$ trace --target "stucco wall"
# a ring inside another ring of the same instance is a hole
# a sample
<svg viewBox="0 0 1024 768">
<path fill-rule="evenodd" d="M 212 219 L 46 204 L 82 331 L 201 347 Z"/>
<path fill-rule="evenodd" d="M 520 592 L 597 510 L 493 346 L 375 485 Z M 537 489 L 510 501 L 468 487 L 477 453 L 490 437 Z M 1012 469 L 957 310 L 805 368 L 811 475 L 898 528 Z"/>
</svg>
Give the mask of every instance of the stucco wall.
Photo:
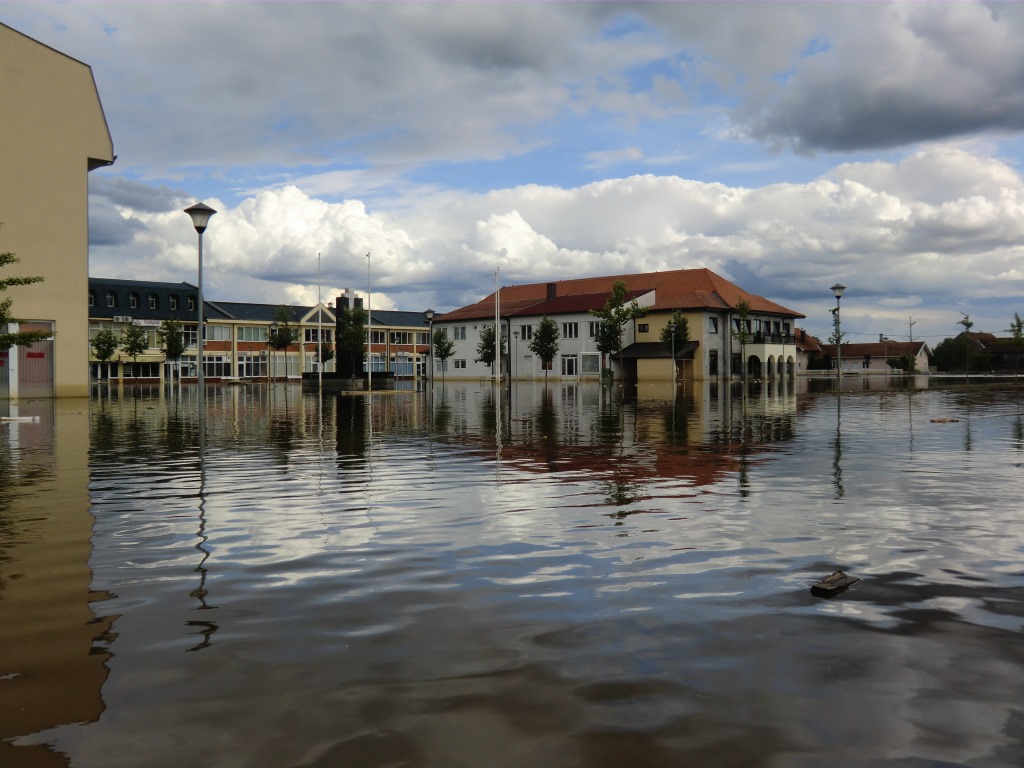
<svg viewBox="0 0 1024 768">
<path fill-rule="evenodd" d="M 44 276 L 45 282 L 9 289 L 15 316 L 27 320 L 51 320 L 55 322 L 54 378 L 56 396 L 82 396 L 88 394 L 88 172 L 91 165 L 113 162 L 113 147 L 90 67 L 0 24 L 0 104 L 4 104 L 3 131 L 0 140 L 0 166 L 4 169 L 0 190 L 0 250 L 13 252 L 21 261 L 9 269 L 10 274 Z"/>
</svg>

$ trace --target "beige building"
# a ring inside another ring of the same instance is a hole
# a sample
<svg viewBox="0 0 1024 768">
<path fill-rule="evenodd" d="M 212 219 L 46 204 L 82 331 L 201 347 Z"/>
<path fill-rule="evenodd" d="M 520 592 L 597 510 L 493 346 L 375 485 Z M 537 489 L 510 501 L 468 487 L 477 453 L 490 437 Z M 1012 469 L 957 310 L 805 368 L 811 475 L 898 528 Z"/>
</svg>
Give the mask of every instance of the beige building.
<svg viewBox="0 0 1024 768">
<path fill-rule="evenodd" d="M 0 252 L 13 252 L 21 261 L 9 269 L 10 275 L 42 275 L 44 282 L 9 289 L 14 315 L 29 322 L 21 330 L 52 329 L 56 334 L 53 341 L 44 342 L 30 349 L 13 348 L 0 359 L 0 396 L 87 396 L 89 392 L 88 363 L 88 171 L 114 162 L 112 141 L 90 67 L 0 23 L 0 103 L 3 107 L 0 165 L 3 174 L 0 183 Z"/>
</svg>

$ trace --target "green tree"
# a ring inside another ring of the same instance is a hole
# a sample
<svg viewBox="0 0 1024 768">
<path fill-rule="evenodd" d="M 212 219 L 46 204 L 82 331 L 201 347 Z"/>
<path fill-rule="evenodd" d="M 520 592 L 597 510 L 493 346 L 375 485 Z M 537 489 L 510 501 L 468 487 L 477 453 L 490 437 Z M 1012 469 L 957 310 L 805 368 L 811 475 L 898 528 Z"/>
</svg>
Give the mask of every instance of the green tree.
<svg viewBox="0 0 1024 768">
<path fill-rule="evenodd" d="M 745 352 L 745 346 L 751 342 L 752 336 L 749 319 L 750 311 L 750 306 L 748 301 L 744 300 L 738 303 L 736 309 L 739 320 L 738 325 L 730 330 L 733 340 L 740 346 L 740 371 L 742 377 L 745 381 L 747 368 Z"/>
<path fill-rule="evenodd" d="M 1018 313 L 1015 312 L 1013 322 L 1011 322 L 1009 330 L 1012 343 L 1016 349 L 1015 356 L 1015 380 L 1017 379 L 1021 354 L 1024 349 L 1024 322 Z"/>
<path fill-rule="evenodd" d="M 433 355 L 437 360 L 441 362 L 442 376 L 444 382 L 446 367 L 446 362 L 454 353 L 454 341 L 448 338 L 445 329 L 437 329 L 433 335 Z"/>
<path fill-rule="evenodd" d="M 340 306 L 336 312 L 335 342 L 338 360 L 338 370 L 341 376 L 347 378 L 353 378 L 361 374 L 362 364 L 366 350 L 367 335 L 366 328 L 366 321 L 367 313 L 361 306 L 349 307 Z"/>
<path fill-rule="evenodd" d="M 970 349 L 972 345 L 969 333 L 974 324 L 967 313 L 961 312 L 963 318 L 957 323 L 963 326 L 964 330 L 963 334 L 966 340 L 965 349 L 965 375 L 969 376 L 970 368 Z"/>
<path fill-rule="evenodd" d="M 474 362 L 481 362 L 493 368 L 495 361 L 495 328 L 493 324 L 487 324 L 482 329 L 480 335 L 480 340 L 477 346 L 477 357 Z M 503 332 L 500 341 L 500 356 L 504 357 L 506 353 L 506 338 Z"/>
<path fill-rule="evenodd" d="M 166 359 L 178 362 L 186 349 L 186 345 L 181 323 L 175 319 L 169 318 L 163 321 L 157 333 L 161 346 L 161 350 Z"/>
<path fill-rule="evenodd" d="M 90 343 L 95 357 L 101 362 L 106 362 L 111 358 L 118 348 L 118 340 L 115 334 L 109 329 L 103 329 L 98 331 Z"/>
<path fill-rule="evenodd" d="M 677 351 L 684 344 L 690 341 L 690 336 L 687 318 L 683 314 L 682 312 L 677 310 L 673 312 L 670 322 L 662 329 L 660 340 L 665 347 L 670 349 L 674 346 Z"/>
<path fill-rule="evenodd" d="M 9 325 L 23 322 L 11 315 L 13 299 L 9 297 L 0 301 L 0 352 L 15 346 L 29 346 L 52 337 L 53 333 L 49 331 L 35 331 L 7 332 Z M 11 276 L 0 278 L 0 292 L 12 286 L 22 286 L 41 282 L 44 278 L 40 276 Z M 3 251 L 0 255 L 0 269 L 20 261 L 13 253 Z"/>
<path fill-rule="evenodd" d="M 613 285 L 612 291 L 601 310 L 591 310 L 590 314 L 599 319 L 598 327 L 595 335 L 595 345 L 598 351 L 605 355 L 615 355 L 620 352 L 622 344 L 622 333 L 625 325 L 644 314 L 645 310 L 639 306 L 635 300 L 627 304 L 625 300 L 627 290 L 624 281 L 616 281 Z"/>
<path fill-rule="evenodd" d="M 129 324 L 122 329 L 120 344 L 122 350 L 127 354 L 133 358 L 133 363 L 137 365 L 137 359 L 138 355 L 143 353 L 148 347 L 148 338 L 145 329 L 140 325 Z"/>
<path fill-rule="evenodd" d="M 546 379 L 553 360 L 558 351 L 560 333 L 556 322 L 546 315 L 538 324 L 533 333 L 533 337 L 529 346 L 530 350 L 542 361 Z"/>
<path fill-rule="evenodd" d="M 267 342 L 272 350 L 285 352 L 285 375 L 287 378 L 287 349 L 298 340 L 298 330 L 291 326 L 291 309 L 285 305 L 276 305 L 273 311 L 273 323 L 277 326 L 267 332 Z"/>
<path fill-rule="evenodd" d="M 672 315 L 670 320 L 661 331 L 660 341 L 670 353 L 677 353 L 686 342 L 690 341 L 688 321 L 681 311 L 675 310 Z M 672 359 L 673 381 L 676 375 L 675 370 L 676 360 Z"/>
</svg>

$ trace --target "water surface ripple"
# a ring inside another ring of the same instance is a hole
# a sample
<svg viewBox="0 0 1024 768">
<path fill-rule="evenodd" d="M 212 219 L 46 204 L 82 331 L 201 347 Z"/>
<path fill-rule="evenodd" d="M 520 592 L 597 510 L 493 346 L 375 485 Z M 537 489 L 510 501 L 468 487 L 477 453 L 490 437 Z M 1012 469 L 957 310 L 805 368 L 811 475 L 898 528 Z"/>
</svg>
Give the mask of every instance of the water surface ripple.
<svg viewBox="0 0 1024 768">
<path fill-rule="evenodd" d="M 488 384 L 440 383 L 430 392 L 320 397 L 283 385 L 211 389 L 201 436 L 194 391 L 107 393 L 76 417 L 44 403 L 42 423 L 0 427 L 0 572 L 1 649 L 0 699 L 11 726 L 0 725 L 0 765 L 102 768 L 344 766 L 1024 766 L 1024 417 L 1013 382 L 836 392 L 807 386 L 711 387 L 617 389 L 538 382 L 496 392 Z M 832 600 L 813 596 L 809 584 L 841 567 L 862 580 Z M 75 451 L 75 419 L 85 419 L 87 432 Z"/>
</svg>

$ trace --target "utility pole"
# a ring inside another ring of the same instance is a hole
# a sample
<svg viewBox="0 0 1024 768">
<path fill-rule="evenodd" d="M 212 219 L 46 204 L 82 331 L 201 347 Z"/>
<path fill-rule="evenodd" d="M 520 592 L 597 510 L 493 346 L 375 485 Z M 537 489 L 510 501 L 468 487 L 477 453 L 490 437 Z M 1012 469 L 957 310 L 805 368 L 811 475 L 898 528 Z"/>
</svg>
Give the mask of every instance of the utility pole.
<svg viewBox="0 0 1024 768">
<path fill-rule="evenodd" d="M 916 321 L 913 320 L 912 316 L 908 316 L 908 338 L 910 342 L 914 342 L 913 331 L 913 326 L 916 325 Z"/>
</svg>

